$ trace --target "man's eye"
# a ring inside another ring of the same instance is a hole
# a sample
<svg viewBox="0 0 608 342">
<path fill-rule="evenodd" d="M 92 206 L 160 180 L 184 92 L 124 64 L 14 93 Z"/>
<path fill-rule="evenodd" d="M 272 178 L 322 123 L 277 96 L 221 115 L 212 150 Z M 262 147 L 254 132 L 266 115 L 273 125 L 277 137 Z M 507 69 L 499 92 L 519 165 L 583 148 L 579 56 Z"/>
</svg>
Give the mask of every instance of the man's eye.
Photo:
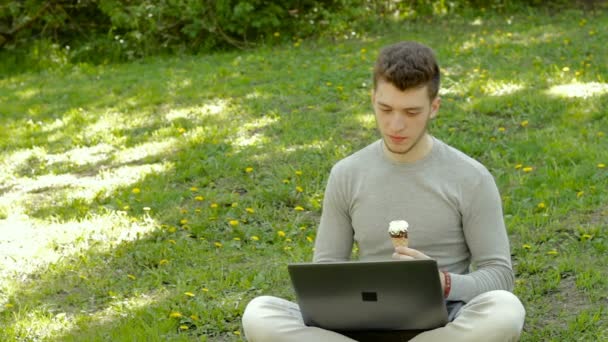
<svg viewBox="0 0 608 342">
<path fill-rule="evenodd" d="M 411 116 L 415 116 L 420 114 L 420 112 L 407 112 L 407 114 Z"/>
</svg>

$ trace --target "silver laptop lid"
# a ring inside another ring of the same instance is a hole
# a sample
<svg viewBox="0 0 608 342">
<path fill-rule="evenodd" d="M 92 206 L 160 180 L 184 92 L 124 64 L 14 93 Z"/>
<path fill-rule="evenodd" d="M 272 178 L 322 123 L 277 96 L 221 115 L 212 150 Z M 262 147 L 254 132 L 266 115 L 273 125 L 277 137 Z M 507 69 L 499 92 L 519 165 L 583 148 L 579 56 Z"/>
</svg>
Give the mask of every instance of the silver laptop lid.
<svg viewBox="0 0 608 342">
<path fill-rule="evenodd" d="M 338 331 L 375 330 L 425 330 L 439 327 L 447 324 L 447 311 L 441 288 L 436 260 L 414 260 L 412 261 L 375 261 L 363 262 L 359 261 L 326 263 L 297 263 L 288 265 L 288 269 L 305 324 Z"/>
</svg>

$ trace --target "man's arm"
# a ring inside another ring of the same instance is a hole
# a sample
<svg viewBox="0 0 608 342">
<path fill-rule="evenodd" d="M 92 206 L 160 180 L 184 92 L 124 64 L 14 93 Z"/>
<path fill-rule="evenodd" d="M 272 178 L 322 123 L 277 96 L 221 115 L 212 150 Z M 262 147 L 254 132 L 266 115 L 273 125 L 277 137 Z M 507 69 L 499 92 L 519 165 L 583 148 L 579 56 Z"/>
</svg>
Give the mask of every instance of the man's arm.
<svg viewBox="0 0 608 342">
<path fill-rule="evenodd" d="M 465 275 L 451 274 L 451 289 L 448 300 L 461 300 L 467 302 L 477 295 L 488 291 L 501 289 L 509 291 L 513 290 L 514 278 L 511 262 L 509 243 L 503 217 L 501 199 L 497 187 L 491 174 L 486 170 L 477 183 L 472 189 L 463 194 L 462 220 L 464 236 L 471 254 L 471 264 L 473 268 L 471 273 Z"/>
<path fill-rule="evenodd" d="M 353 243 L 353 230 L 349 210 L 350 202 L 344 172 L 341 172 L 338 164 L 331 171 L 325 192 L 323 203 L 322 214 L 320 224 L 316 236 L 313 262 L 345 261 L 350 259 Z"/>
</svg>

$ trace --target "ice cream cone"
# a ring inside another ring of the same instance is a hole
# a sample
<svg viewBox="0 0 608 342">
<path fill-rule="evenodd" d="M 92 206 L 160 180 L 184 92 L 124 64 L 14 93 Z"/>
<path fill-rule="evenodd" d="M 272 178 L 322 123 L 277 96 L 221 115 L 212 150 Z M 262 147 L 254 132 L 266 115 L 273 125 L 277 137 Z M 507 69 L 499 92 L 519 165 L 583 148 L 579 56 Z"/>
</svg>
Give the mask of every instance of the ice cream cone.
<svg viewBox="0 0 608 342">
<path fill-rule="evenodd" d="M 396 221 L 390 221 L 388 232 L 392 242 L 394 248 L 401 247 L 408 247 L 408 228 L 409 224 L 403 220 Z"/>
<path fill-rule="evenodd" d="M 392 245 L 393 243 L 394 248 L 401 247 L 408 247 L 408 238 L 406 237 L 391 237 Z"/>
</svg>

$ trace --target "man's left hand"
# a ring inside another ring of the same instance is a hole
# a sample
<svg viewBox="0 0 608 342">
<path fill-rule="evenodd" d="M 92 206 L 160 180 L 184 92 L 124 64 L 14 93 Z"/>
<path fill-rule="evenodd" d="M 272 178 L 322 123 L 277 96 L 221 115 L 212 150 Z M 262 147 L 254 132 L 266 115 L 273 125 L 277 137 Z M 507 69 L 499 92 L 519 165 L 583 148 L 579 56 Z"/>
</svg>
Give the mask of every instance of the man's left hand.
<svg viewBox="0 0 608 342">
<path fill-rule="evenodd" d="M 431 259 L 430 257 L 423 253 L 415 249 L 410 248 L 406 247 L 396 247 L 393 255 L 393 259 L 402 260 L 418 260 Z M 444 291 L 445 287 L 445 275 L 439 271 L 439 275 L 442 291 Z"/>
<path fill-rule="evenodd" d="M 415 249 L 410 248 L 406 247 L 398 247 L 396 248 L 395 249 L 395 253 L 393 253 L 393 259 L 402 260 L 418 260 L 431 259 L 430 257 L 423 253 Z"/>
</svg>

